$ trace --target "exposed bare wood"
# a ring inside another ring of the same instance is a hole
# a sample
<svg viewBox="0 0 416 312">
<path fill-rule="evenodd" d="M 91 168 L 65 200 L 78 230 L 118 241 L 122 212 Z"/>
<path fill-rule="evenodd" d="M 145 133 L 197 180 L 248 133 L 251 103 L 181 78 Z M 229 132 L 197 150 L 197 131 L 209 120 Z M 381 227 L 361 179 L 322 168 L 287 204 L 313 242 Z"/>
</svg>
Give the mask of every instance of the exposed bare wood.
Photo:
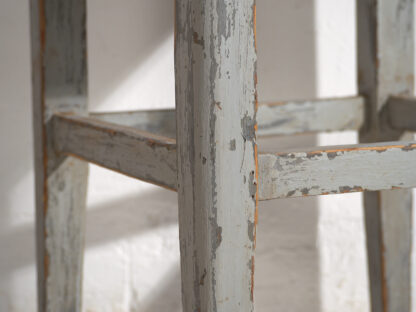
<svg viewBox="0 0 416 312">
<path fill-rule="evenodd" d="M 323 132 L 353 130 L 358 130 L 362 125 L 364 114 L 364 99 L 361 97 L 347 97 L 345 98 L 321 99 L 305 101 L 292 101 L 286 102 L 264 103 L 259 104 L 257 115 L 258 127 L 257 136 L 285 135 L 315 132 Z M 174 109 L 167 109 L 163 110 L 137 111 L 102 113 L 90 113 L 92 117 L 102 120 L 136 128 L 172 138 L 176 137 L 176 126 L 175 113 Z"/>
<path fill-rule="evenodd" d="M 268 199 L 290 197 L 333 194 L 390 189 L 408 188 L 416 186 L 416 177 L 413 172 L 416 168 L 416 142 L 394 142 L 379 144 L 341 146 L 317 148 L 306 151 L 259 155 L 259 196 L 262 200 Z"/>
<path fill-rule="evenodd" d="M 176 82 L 176 102 L 178 150 L 178 186 L 183 308 L 185 312 L 232 311 L 253 311 L 254 256 L 257 200 L 257 153 L 255 133 L 256 89 L 256 57 L 254 32 L 255 18 L 255 0 L 176 0 L 175 62 Z"/>
<path fill-rule="evenodd" d="M 413 96 L 414 89 L 414 0 L 357 0 L 358 30 L 359 93 L 366 97 L 367 111 L 365 126 L 361 132 L 360 137 L 361 142 L 374 142 L 395 140 L 399 139 L 401 132 L 389 127 L 385 120 L 386 114 L 379 114 L 389 97 L 398 95 Z M 404 246 L 395 242 L 411 242 L 412 231 L 411 221 L 411 190 L 395 190 L 378 193 L 366 193 L 364 197 L 371 296 L 372 312 L 387 312 L 410 311 L 411 285 L 411 243 Z"/>
<path fill-rule="evenodd" d="M 53 119 L 54 147 L 57 154 L 57 160 L 59 164 L 59 154 L 72 155 L 115 171 L 155 184 L 171 189 L 176 189 L 177 174 L 176 153 L 176 144 L 175 140 L 132 128 L 109 123 L 92 118 L 61 114 L 56 114 Z"/>
<path fill-rule="evenodd" d="M 59 311 L 68 312 L 81 311 L 81 297 L 85 212 L 85 204 L 87 177 L 87 164 L 74 158 L 66 158 L 54 167 L 50 143 L 52 139 L 49 124 L 53 112 L 66 111 L 87 114 L 87 77 L 86 54 L 86 4 L 84 0 L 65 1 L 61 0 L 30 1 L 31 30 L 33 97 L 36 187 L 36 238 L 38 285 L 38 311 Z"/>
</svg>

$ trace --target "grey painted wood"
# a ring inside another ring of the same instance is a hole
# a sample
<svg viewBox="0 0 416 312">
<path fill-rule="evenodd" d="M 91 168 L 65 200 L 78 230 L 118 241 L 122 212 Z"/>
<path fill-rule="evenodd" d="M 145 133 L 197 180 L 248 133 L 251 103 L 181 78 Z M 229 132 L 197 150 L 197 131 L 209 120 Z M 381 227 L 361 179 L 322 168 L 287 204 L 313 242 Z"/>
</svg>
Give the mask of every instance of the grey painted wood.
<svg viewBox="0 0 416 312">
<path fill-rule="evenodd" d="M 72 155 L 115 171 L 152 183 L 171 189 L 177 190 L 177 183 L 176 144 L 175 140 L 156 135 L 133 128 L 116 125 L 92 118 L 83 117 L 65 114 L 56 114 L 53 118 L 53 146 L 59 160 L 59 155 Z"/>
<path fill-rule="evenodd" d="M 397 130 L 401 132 L 404 131 L 409 131 L 416 132 L 416 97 L 400 96 L 394 96 L 389 98 L 387 103 L 385 107 L 385 111 L 382 112 L 387 115 L 385 119 L 388 124 L 387 126 Z"/>
<path fill-rule="evenodd" d="M 51 135 L 49 123 L 53 113 L 59 111 L 69 111 L 83 114 L 87 112 L 86 30 L 86 4 L 84 0 L 65 1 L 44 0 L 40 1 L 30 1 L 33 97 L 36 187 L 36 240 L 38 283 L 38 311 L 81 311 L 81 295 L 85 213 L 85 204 L 87 173 L 87 164 L 76 159 L 70 158 L 62 159 L 59 165 L 55 162 L 51 148 Z"/>
<path fill-rule="evenodd" d="M 314 132 L 323 132 L 353 130 L 357 130 L 362 126 L 364 115 L 364 99 L 361 97 L 348 97 L 344 98 L 322 99 L 313 100 L 265 103 L 259 103 L 257 115 L 258 129 L 257 136 L 287 135 Z M 102 120 L 136 128 L 172 138 L 176 138 L 176 127 L 175 112 L 172 108 L 163 110 L 137 111 L 102 113 L 90 113 L 91 116 Z"/>
<path fill-rule="evenodd" d="M 415 186 L 416 180 L 411 170 L 416 167 L 415 146 L 414 142 L 388 142 L 362 145 L 338 146 L 303 149 L 296 151 L 259 155 L 259 200 L 290 197 L 332 194 L 373 190 L 407 188 Z M 177 191 L 177 148 L 175 140 L 131 127 L 122 126 L 97 119 L 93 117 L 85 117 L 59 113 L 54 115 L 52 123 L 53 129 L 53 146 L 56 164 L 60 162 L 62 155 L 72 155 L 126 175 Z"/>
<path fill-rule="evenodd" d="M 413 95 L 414 73 L 414 0 L 357 0 L 358 32 L 359 93 L 366 97 L 367 107 L 365 126 L 361 132 L 360 137 L 361 142 L 373 142 L 399 139 L 401 132 L 389 127 L 385 119 L 388 115 L 381 113 L 386 102 L 390 96 L 404 95 Z M 367 239 L 372 311 L 382 312 L 410 311 L 411 283 L 410 279 L 402 276 L 411 276 L 411 244 L 402 245 L 394 242 L 406 242 L 411 241 L 412 228 L 411 223 L 411 190 L 395 190 L 376 193 L 366 193 L 364 198 Z"/>
<path fill-rule="evenodd" d="M 256 99 L 256 57 L 254 28 L 254 0 L 177 0 L 176 6 L 175 57 L 178 160 L 178 186 L 183 309 L 187 312 L 230 311 L 253 311 L 253 290 L 254 256 L 257 201 L 257 184 L 255 123 Z"/>
<path fill-rule="evenodd" d="M 364 99 L 361 97 L 348 97 L 344 98 L 322 99 L 307 101 L 296 101 L 272 103 L 264 103 L 260 105 L 257 113 L 258 127 L 258 136 L 283 135 L 287 135 L 314 132 L 323 132 L 353 130 L 358 130 L 362 125 L 364 114 Z"/>
<path fill-rule="evenodd" d="M 169 138 L 176 139 L 176 118 L 174 109 L 162 109 L 160 110 L 148 110 L 136 111 L 114 112 L 110 112 L 90 113 L 91 117 L 104 121 L 138 129 L 155 134 L 161 135 Z"/>
<path fill-rule="evenodd" d="M 259 199 L 264 200 L 269 199 L 291 197 L 334 194 L 389 189 L 416 187 L 416 177 L 413 172 L 416 168 L 416 142 L 391 142 L 385 143 L 362 145 L 338 146 L 318 148 L 296 152 L 288 152 L 273 154 L 259 154 Z"/>
</svg>

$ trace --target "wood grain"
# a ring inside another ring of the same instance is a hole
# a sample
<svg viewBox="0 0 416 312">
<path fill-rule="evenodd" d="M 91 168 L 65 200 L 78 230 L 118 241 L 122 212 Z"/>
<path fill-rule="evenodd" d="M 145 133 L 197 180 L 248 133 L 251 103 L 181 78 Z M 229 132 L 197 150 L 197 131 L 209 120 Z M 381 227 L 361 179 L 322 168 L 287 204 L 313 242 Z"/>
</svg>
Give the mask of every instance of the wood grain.
<svg viewBox="0 0 416 312">
<path fill-rule="evenodd" d="M 258 108 L 257 117 L 258 127 L 257 136 L 278 136 L 307 133 L 322 132 L 353 130 L 358 130 L 362 125 L 364 117 L 364 99 L 361 97 L 346 97 L 344 98 L 321 99 L 298 101 L 260 103 Z M 91 113 L 90 116 L 101 120 L 139 129 L 172 138 L 176 138 L 176 130 L 175 109 L 159 110 Z"/>
<path fill-rule="evenodd" d="M 111 123 L 133 128 L 162 136 L 176 140 L 176 118 L 174 109 L 162 109 L 158 110 L 145 110 L 131 111 L 90 113 L 89 116 L 96 119 Z"/>
<path fill-rule="evenodd" d="M 389 116 L 382 111 L 389 97 L 394 96 L 413 96 L 414 89 L 414 0 L 357 0 L 358 33 L 358 49 L 359 93 L 366 97 L 367 110 L 365 125 L 360 134 L 360 140 L 365 143 L 383 141 L 398 140 L 402 134 L 402 130 L 392 128 L 385 118 Z M 410 311 L 411 291 L 411 239 L 412 233 L 411 190 L 394 190 L 379 192 L 366 192 L 364 197 L 369 271 L 371 294 L 371 304 L 373 312 L 387 312 Z"/>
<path fill-rule="evenodd" d="M 259 196 L 261 200 L 280 198 L 317 195 L 337 194 L 344 193 L 416 187 L 416 177 L 413 172 L 416 168 L 416 142 L 392 142 L 375 144 L 325 147 L 318 148 L 296 152 L 289 152 L 273 154 L 259 154 Z"/>
<path fill-rule="evenodd" d="M 312 148 L 289 152 L 281 152 L 274 154 L 259 154 L 259 200 L 267 200 L 277 198 L 331 194 L 405 188 L 416 186 L 412 171 L 416 167 L 415 142 L 391 142 L 342 146 L 329 146 Z M 53 118 L 53 146 L 57 164 L 63 155 L 72 155 L 126 175 L 177 191 L 177 148 L 175 140 L 134 128 L 122 126 L 90 117 L 77 116 L 70 114 L 56 113 Z"/>
<path fill-rule="evenodd" d="M 258 136 L 287 135 L 307 133 L 322 132 L 353 130 L 357 130 L 362 126 L 364 115 L 364 99 L 361 97 L 347 97 L 345 98 L 319 99 L 304 101 L 294 101 L 270 103 L 262 103 L 259 107 L 257 115 L 258 125 Z"/>
<path fill-rule="evenodd" d="M 95 119 L 66 114 L 55 114 L 53 120 L 53 145 L 58 158 L 63 155 L 72 155 L 101 166 L 150 183 L 176 190 L 177 186 L 176 142 L 174 140 L 129 127 L 120 126 Z"/>
<path fill-rule="evenodd" d="M 86 54 L 86 4 L 84 0 L 65 1 L 61 0 L 39 0 L 30 2 L 31 32 L 33 112 L 35 155 L 36 197 L 36 243 L 38 283 L 38 311 L 81 311 L 81 298 L 86 188 L 88 170 L 87 163 L 73 158 L 62 159 L 57 163 L 51 146 L 52 136 L 50 122 L 53 112 L 68 111 L 80 114 L 87 114 L 87 77 Z"/>
<path fill-rule="evenodd" d="M 187 312 L 253 311 L 254 254 L 256 229 L 257 189 L 257 152 L 255 132 L 256 96 L 255 5 L 254 0 L 176 0 L 175 56 L 178 163 L 178 186 L 183 310 Z"/>
</svg>

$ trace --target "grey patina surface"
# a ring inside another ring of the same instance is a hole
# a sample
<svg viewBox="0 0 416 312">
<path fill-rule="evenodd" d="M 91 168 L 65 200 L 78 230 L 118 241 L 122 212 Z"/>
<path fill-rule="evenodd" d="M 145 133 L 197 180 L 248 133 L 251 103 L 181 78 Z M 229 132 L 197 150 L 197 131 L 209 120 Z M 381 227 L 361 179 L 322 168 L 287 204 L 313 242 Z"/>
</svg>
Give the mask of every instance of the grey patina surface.
<svg viewBox="0 0 416 312">
<path fill-rule="evenodd" d="M 386 115 L 385 120 L 389 127 L 390 127 L 401 133 L 404 131 L 409 131 L 416 132 L 416 98 L 408 96 L 393 96 L 389 98 L 387 103 L 383 112 Z"/>
<path fill-rule="evenodd" d="M 86 4 L 85 0 L 63 1 L 45 0 L 41 1 L 30 1 L 31 9 L 31 29 L 33 92 L 33 100 L 36 183 L 36 225 L 38 288 L 38 311 L 81 311 L 81 297 L 85 212 L 85 204 L 87 177 L 87 163 L 68 157 L 57 163 L 54 156 L 51 128 L 49 124 L 53 113 L 61 111 L 70 111 L 80 115 L 87 114 L 87 78 L 86 55 Z"/>
<path fill-rule="evenodd" d="M 357 130 L 362 126 L 364 115 L 364 98 L 360 97 L 348 97 L 342 98 L 266 103 L 260 103 L 258 107 L 257 117 L 258 129 L 257 136 L 286 135 L 314 132 L 323 132 L 353 130 Z M 175 109 L 164 109 L 166 110 L 137 111 L 102 113 L 93 113 L 89 116 L 105 121 L 127 126 L 133 127 L 172 138 L 176 138 L 176 130 Z"/>
<path fill-rule="evenodd" d="M 253 289 L 254 257 L 257 198 L 256 140 L 255 136 L 256 90 L 255 11 L 254 0 L 177 0 L 176 4 L 175 55 L 178 162 L 178 187 L 183 309 L 187 312 L 202 311 L 253 311 Z"/>
<path fill-rule="evenodd" d="M 413 173 L 416 168 L 416 142 L 393 142 L 389 143 L 364 145 L 339 146 L 318 148 L 304 151 L 272 154 L 259 154 L 259 198 L 264 199 L 333 194 L 412 187 L 416 186 L 416 177 Z"/>
<path fill-rule="evenodd" d="M 260 153 L 258 161 L 259 165 L 259 200 L 266 200 L 277 198 L 332 194 L 416 187 L 416 181 L 411 171 L 415 168 L 416 157 L 413 142 L 387 142 L 379 143 L 344 146 L 326 146 L 272 154 Z M 133 128 L 121 126 L 96 119 L 65 114 L 56 114 L 54 118 L 54 149 L 60 161 L 59 155 L 73 155 L 112 170 L 155 184 L 177 191 L 177 148 L 175 140 Z M 235 148 L 233 143 L 228 149 Z"/>
<path fill-rule="evenodd" d="M 362 146 L 321 148 L 307 151 L 257 155 L 256 136 L 256 89 L 255 0 L 177 0 L 176 5 L 175 60 L 176 82 L 176 123 L 172 110 L 115 114 L 95 114 L 95 118 L 87 118 L 86 34 L 86 5 L 84 0 L 66 1 L 43 0 L 31 3 L 34 121 L 35 129 L 38 282 L 40 311 L 80 311 L 85 198 L 87 175 L 86 163 L 66 155 L 73 155 L 125 174 L 173 189 L 178 188 L 183 302 L 184 311 L 252 311 L 255 234 L 257 201 L 274 198 L 413 187 L 416 183 L 412 174 L 415 167 L 415 142 L 376 144 Z M 413 44 L 413 0 L 357 0 L 359 88 L 368 105 L 361 142 L 373 142 L 399 139 L 404 129 L 414 130 L 412 101 L 414 77 Z M 367 240 L 373 311 L 409 311 L 411 294 L 411 261 L 412 229 L 411 192 L 407 190 L 389 191 L 365 195 Z M 321 131 L 356 129 L 362 124 L 363 98 L 357 98 L 262 104 L 258 114 L 258 135 L 276 135 Z M 112 124 L 108 121 L 142 129 L 146 132 Z M 70 112 L 78 116 L 63 115 L 59 112 Z M 388 100 L 389 106 L 381 109 Z M 178 139 L 176 148 L 175 129 Z"/>
<path fill-rule="evenodd" d="M 361 142 L 373 142 L 398 140 L 402 133 L 400 129 L 391 128 L 389 123 L 384 118 L 386 114 L 379 114 L 389 97 L 401 95 L 412 96 L 414 91 L 414 0 L 357 0 L 358 32 L 358 41 L 359 93 L 366 97 L 367 107 L 367 114 L 360 138 Z M 411 190 L 395 190 L 379 192 L 366 192 L 364 197 L 370 284 L 371 292 L 371 303 L 373 312 L 385 312 L 410 311 L 411 293 L 411 245 L 412 227 L 409 220 L 412 220 L 411 205 Z M 395 172 L 395 167 L 390 169 Z"/>
<path fill-rule="evenodd" d="M 259 106 L 257 117 L 258 123 L 258 136 L 273 135 L 286 135 L 315 132 L 323 132 L 353 130 L 358 130 L 362 124 L 364 115 L 364 99 L 361 97 L 350 97 L 346 98 L 338 98 L 317 100 L 305 101 L 295 101 L 276 103 L 265 103 Z"/>
<path fill-rule="evenodd" d="M 63 114 L 56 114 L 53 121 L 54 149 L 60 155 L 73 155 L 85 160 L 124 174 L 171 189 L 177 189 L 177 183 L 176 144 L 175 140 L 132 128 L 111 124 L 95 119 Z"/>
</svg>

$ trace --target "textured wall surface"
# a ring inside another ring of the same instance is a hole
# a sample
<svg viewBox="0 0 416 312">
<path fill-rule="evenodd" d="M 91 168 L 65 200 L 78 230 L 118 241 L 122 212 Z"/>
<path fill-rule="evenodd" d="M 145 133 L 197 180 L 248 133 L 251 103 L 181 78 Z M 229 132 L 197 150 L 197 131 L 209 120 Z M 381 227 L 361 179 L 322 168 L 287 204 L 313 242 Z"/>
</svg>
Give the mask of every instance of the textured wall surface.
<svg viewBox="0 0 416 312">
<path fill-rule="evenodd" d="M 279 200 L 260 203 L 259 207 L 255 291 L 257 311 L 334 311 L 368 311 L 368 297 L 360 194 Z M 90 171 L 84 285 L 84 311 L 180 311 L 179 253 L 176 194 L 93 166 Z M 34 229 L 33 224 L 34 209 L 30 89 L 28 1 L 2 0 L 0 6 L 0 140 L 4 148 L 0 150 L 0 302 L 0 311 L 35 311 Z M 259 88 L 259 98 L 266 101 L 348 95 L 356 93 L 354 0 L 257 0 Z M 167 107 L 174 106 L 173 53 L 173 0 L 88 0 L 89 81 L 90 109 L 96 111 Z M 265 150 L 321 144 L 355 143 L 356 133 L 314 135 L 261 140 L 260 147 Z"/>
</svg>

